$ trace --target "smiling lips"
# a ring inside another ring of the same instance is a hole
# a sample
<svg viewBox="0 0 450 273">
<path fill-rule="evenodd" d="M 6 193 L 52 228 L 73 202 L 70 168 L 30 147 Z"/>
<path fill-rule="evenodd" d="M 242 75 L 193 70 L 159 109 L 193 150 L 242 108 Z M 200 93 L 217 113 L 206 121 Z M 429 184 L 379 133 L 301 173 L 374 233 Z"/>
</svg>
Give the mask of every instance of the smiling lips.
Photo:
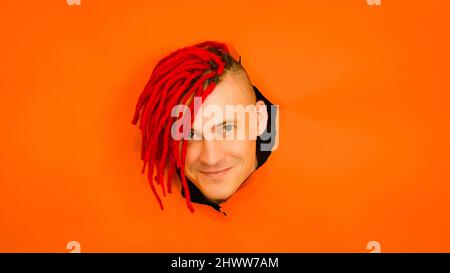
<svg viewBox="0 0 450 273">
<path fill-rule="evenodd" d="M 232 167 L 230 167 L 225 169 L 210 171 L 199 171 L 199 172 L 208 177 L 215 178 L 219 178 L 227 174 Z"/>
</svg>

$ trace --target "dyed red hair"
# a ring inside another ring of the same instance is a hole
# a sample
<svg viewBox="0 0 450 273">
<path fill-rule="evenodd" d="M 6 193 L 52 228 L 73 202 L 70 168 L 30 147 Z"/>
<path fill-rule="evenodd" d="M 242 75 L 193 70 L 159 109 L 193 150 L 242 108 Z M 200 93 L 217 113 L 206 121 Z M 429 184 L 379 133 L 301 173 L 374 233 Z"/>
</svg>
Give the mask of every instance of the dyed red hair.
<svg viewBox="0 0 450 273">
<path fill-rule="evenodd" d="M 222 43 L 209 41 L 177 50 L 160 60 L 155 67 L 148 82 L 139 97 L 132 122 L 135 126 L 140 118 L 139 128 L 142 135 L 142 141 L 141 158 L 144 162 L 141 173 L 145 173 L 147 164 L 148 178 L 151 189 L 162 210 L 163 205 L 154 185 L 154 168 L 156 168 L 156 181 L 160 186 L 165 197 L 165 188 L 164 173 L 167 166 L 167 191 L 171 193 L 171 182 L 177 167 L 180 172 L 181 183 L 185 193 L 187 205 L 191 212 L 194 212 L 184 171 L 185 158 L 187 145 L 187 139 L 176 140 L 170 136 L 172 124 L 176 119 L 170 115 L 174 106 L 181 104 L 189 106 L 191 115 L 191 127 L 194 120 L 193 97 L 201 97 L 201 103 L 212 92 L 225 70 L 238 63 L 231 56 L 228 47 Z M 181 154 L 178 150 L 181 144 Z"/>
</svg>

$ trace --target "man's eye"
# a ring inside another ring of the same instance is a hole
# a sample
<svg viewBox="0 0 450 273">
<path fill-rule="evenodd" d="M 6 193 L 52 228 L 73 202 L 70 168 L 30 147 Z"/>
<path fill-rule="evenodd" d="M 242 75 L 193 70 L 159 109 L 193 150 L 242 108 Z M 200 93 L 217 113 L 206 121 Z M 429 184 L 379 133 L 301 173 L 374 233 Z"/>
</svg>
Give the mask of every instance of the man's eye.
<svg viewBox="0 0 450 273">
<path fill-rule="evenodd" d="M 192 131 L 190 132 L 190 136 L 189 136 L 191 140 L 201 140 L 202 137 L 200 137 L 202 136 Z"/>
<path fill-rule="evenodd" d="M 224 124 L 222 128 L 222 134 L 224 135 L 228 135 L 232 133 L 236 127 L 234 124 Z"/>
<path fill-rule="evenodd" d="M 233 130 L 234 129 L 234 125 L 230 124 L 225 124 L 223 129 L 225 130 L 223 131 L 229 132 Z"/>
</svg>

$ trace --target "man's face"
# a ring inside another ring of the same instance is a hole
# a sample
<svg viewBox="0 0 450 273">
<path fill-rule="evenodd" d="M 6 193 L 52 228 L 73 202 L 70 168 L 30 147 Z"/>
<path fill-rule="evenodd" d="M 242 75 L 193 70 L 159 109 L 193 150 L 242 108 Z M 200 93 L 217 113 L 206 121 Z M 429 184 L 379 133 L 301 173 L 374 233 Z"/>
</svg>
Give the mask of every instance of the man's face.
<svg viewBox="0 0 450 273">
<path fill-rule="evenodd" d="M 237 191 L 246 179 L 257 168 L 256 149 L 256 137 L 251 137 L 252 132 L 256 134 L 259 124 L 253 127 L 248 114 L 244 119 L 240 112 L 237 115 L 229 111 L 229 107 L 240 105 L 242 112 L 244 107 L 253 106 L 256 112 L 258 105 L 264 105 L 262 101 L 257 102 L 251 85 L 243 78 L 233 73 L 226 73 L 210 95 L 206 98 L 195 117 L 192 130 L 192 139 L 188 143 L 185 162 L 185 174 L 196 186 L 202 192 L 206 198 L 215 203 L 220 203 L 226 200 Z M 244 132 L 243 136 L 237 132 Z M 222 114 L 216 114 L 222 110 Z"/>
</svg>

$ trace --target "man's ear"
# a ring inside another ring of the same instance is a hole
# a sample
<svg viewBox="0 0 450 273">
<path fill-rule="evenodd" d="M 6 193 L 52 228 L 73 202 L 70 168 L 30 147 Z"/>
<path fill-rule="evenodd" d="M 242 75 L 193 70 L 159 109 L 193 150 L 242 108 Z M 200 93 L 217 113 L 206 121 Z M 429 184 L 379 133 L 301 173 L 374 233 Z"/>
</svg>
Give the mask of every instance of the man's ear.
<svg viewBox="0 0 450 273">
<path fill-rule="evenodd" d="M 260 100 L 256 102 L 257 120 L 257 135 L 260 136 L 265 132 L 267 126 L 268 116 L 267 107 L 264 102 L 265 101 Z"/>
</svg>

